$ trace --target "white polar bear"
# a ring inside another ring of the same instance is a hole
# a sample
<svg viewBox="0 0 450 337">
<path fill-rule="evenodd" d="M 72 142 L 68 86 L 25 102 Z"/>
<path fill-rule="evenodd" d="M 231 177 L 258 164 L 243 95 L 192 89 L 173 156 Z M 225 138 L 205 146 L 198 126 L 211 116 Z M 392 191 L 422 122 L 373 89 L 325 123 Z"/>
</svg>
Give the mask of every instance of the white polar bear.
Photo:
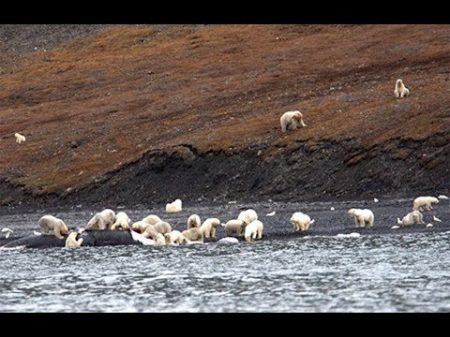
<svg viewBox="0 0 450 337">
<path fill-rule="evenodd" d="M 152 214 L 142 219 L 142 221 L 147 223 L 153 225 L 163 220 L 158 216 L 153 214 Z"/>
<path fill-rule="evenodd" d="M 182 210 L 182 201 L 179 199 L 177 199 L 171 203 L 166 204 L 166 212 L 168 213 L 172 213 L 181 212 Z"/>
<path fill-rule="evenodd" d="M 200 228 L 202 230 L 204 237 L 208 238 L 212 237 L 215 238 L 216 231 L 217 227 L 221 223 L 219 219 L 215 218 L 207 218 L 203 223 Z"/>
<path fill-rule="evenodd" d="M 66 234 L 69 232 L 67 225 L 64 222 L 64 221 L 51 215 L 44 215 L 39 219 L 38 223 L 40 227 L 43 234 L 48 234 L 51 230 L 57 238 L 61 239 L 65 238 L 62 236 Z"/>
<path fill-rule="evenodd" d="M 153 225 L 143 221 L 139 221 L 134 223 L 131 225 L 132 230 L 134 231 L 143 234 L 141 233 L 145 232 L 146 228 Z"/>
<path fill-rule="evenodd" d="M 396 98 L 402 98 L 410 95 L 410 90 L 407 88 L 406 88 L 401 79 L 397 79 L 396 81 L 394 93 Z"/>
<path fill-rule="evenodd" d="M 433 209 L 432 204 L 435 203 L 439 203 L 439 201 L 436 197 L 428 196 L 422 196 L 414 199 L 413 206 L 413 210 L 416 210 L 421 211 L 425 210 L 429 211 Z"/>
<path fill-rule="evenodd" d="M 116 215 L 116 220 L 112 226 L 111 225 L 111 230 L 121 229 L 126 230 L 128 230 L 130 227 L 131 220 L 125 212 L 118 212 Z"/>
<path fill-rule="evenodd" d="M 110 209 L 106 209 L 96 214 L 95 214 L 88 223 L 87 228 L 87 229 L 102 230 L 106 230 L 110 228 L 115 222 L 116 220 L 116 216 L 114 211 Z"/>
<path fill-rule="evenodd" d="M 348 214 L 352 216 L 354 218 L 356 226 L 359 227 L 366 227 L 366 225 L 370 227 L 372 227 L 374 222 L 374 215 L 372 211 L 368 209 L 355 209 L 353 208 L 348 211 Z"/>
<path fill-rule="evenodd" d="M 188 240 L 183 236 L 181 232 L 177 230 L 173 230 L 172 232 L 164 234 L 166 245 L 180 245 L 187 242 Z"/>
<path fill-rule="evenodd" d="M 401 221 L 398 217 L 397 220 L 397 224 L 404 226 L 407 226 L 417 224 L 425 224 L 423 220 L 423 216 L 421 212 L 416 210 L 409 213 L 406 216 L 405 215 Z"/>
<path fill-rule="evenodd" d="M 316 220 L 311 220 L 310 216 L 301 212 L 294 212 L 290 219 L 290 222 L 293 226 L 296 231 L 305 231 L 309 229 L 310 225 L 314 223 L 315 221 Z"/>
<path fill-rule="evenodd" d="M 190 229 L 182 231 L 181 234 L 189 241 L 199 241 L 203 242 L 204 235 L 201 227 L 195 227 Z"/>
<path fill-rule="evenodd" d="M 232 219 L 234 220 L 230 220 L 225 224 L 221 224 L 225 231 L 227 236 L 230 236 L 235 233 L 239 236 L 240 236 L 244 235 L 244 231 L 246 224 L 243 220 Z"/>
<path fill-rule="evenodd" d="M 158 245 L 166 245 L 166 240 L 163 234 L 159 233 L 158 233 L 155 240 L 155 244 Z"/>
<path fill-rule="evenodd" d="M 247 225 L 256 220 L 258 220 L 258 216 L 256 212 L 252 209 L 247 209 L 247 210 L 240 212 L 239 217 L 238 215 L 238 220 L 240 220 L 244 221 L 246 225 Z"/>
<path fill-rule="evenodd" d="M 172 230 L 172 228 L 170 224 L 166 222 L 162 221 L 159 222 L 154 225 L 151 225 L 157 232 L 163 234 L 170 233 Z"/>
<path fill-rule="evenodd" d="M 244 236 L 246 241 L 250 242 L 256 239 L 260 239 L 262 238 L 263 230 L 263 224 L 262 222 L 258 220 L 254 220 L 249 224 L 245 227 L 245 232 Z"/>
<path fill-rule="evenodd" d="M 156 240 L 158 236 L 158 234 L 160 234 L 152 225 L 148 225 L 142 233 L 141 231 L 141 235 L 145 238 L 149 239 Z"/>
<path fill-rule="evenodd" d="M 16 142 L 16 143 L 21 144 L 21 143 L 26 141 L 26 137 L 20 134 L 21 133 L 16 133 L 14 134 Z"/>
<path fill-rule="evenodd" d="M 71 232 L 68 236 L 65 242 L 65 247 L 70 248 L 77 248 L 81 246 L 84 240 L 85 239 L 81 238 L 77 240 L 77 235 L 80 233 L 75 232 Z"/>
<path fill-rule="evenodd" d="M 300 124 L 302 127 L 306 127 L 306 125 L 303 120 L 303 114 L 299 111 L 288 111 L 283 114 L 280 118 L 280 123 L 282 132 L 284 133 L 288 130 L 295 130 Z"/>
<path fill-rule="evenodd" d="M 193 214 L 188 218 L 187 223 L 187 229 L 193 228 L 195 227 L 199 227 L 201 224 L 201 219 L 198 214 Z"/>
</svg>

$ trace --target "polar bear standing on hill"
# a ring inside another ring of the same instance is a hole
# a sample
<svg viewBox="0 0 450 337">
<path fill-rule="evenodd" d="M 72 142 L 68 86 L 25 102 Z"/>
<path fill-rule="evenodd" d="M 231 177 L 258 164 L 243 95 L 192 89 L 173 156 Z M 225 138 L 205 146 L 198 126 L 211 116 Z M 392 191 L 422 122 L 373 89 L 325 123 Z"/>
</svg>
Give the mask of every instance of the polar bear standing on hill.
<svg viewBox="0 0 450 337">
<path fill-rule="evenodd" d="M 26 137 L 20 134 L 21 133 L 16 133 L 14 134 L 16 141 L 16 143 L 21 144 L 21 143 L 26 141 Z"/>
<path fill-rule="evenodd" d="M 406 88 L 401 79 L 397 79 L 394 92 L 396 98 L 402 98 L 410 95 L 410 90 L 407 88 Z"/>
<path fill-rule="evenodd" d="M 64 221 L 51 215 L 45 215 L 39 219 L 38 223 L 40 227 L 43 234 L 48 234 L 51 230 L 57 238 L 61 239 L 65 238 L 62 236 L 66 234 L 69 232 L 67 225 L 64 222 Z"/>
<path fill-rule="evenodd" d="M 303 127 L 307 126 L 306 125 L 303 120 L 303 114 L 299 111 L 288 111 L 283 114 L 280 118 L 281 129 L 284 134 L 287 130 L 295 130 L 300 125 Z"/>
</svg>

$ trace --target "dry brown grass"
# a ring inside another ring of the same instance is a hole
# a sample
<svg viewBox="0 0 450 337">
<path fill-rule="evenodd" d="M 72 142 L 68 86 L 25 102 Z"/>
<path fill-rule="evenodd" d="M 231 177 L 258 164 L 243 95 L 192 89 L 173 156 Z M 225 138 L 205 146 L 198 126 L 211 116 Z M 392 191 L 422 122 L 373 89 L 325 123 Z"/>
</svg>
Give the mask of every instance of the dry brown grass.
<svg viewBox="0 0 450 337">
<path fill-rule="evenodd" d="M 38 193 L 60 191 L 70 187 L 87 184 L 97 177 L 139 157 L 148 150 L 189 143 L 201 150 L 218 149 L 238 151 L 251 145 L 260 144 L 266 147 L 265 156 L 269 156 L 274 147 L 300 140 L 330 139 L 335 141 L 355 137 L 370 146 L 395 138 L 424 139 L 436 133 L 449 131 L 449 109 L 450 25 L 416 25 L 313 26 L 295 25 L 214 25 L 202 27 L 173 26 L 165 30 L 146 26 L 117 26 L 44 52 L 35 52 L 7 69 L 0 78 L 0 172 Z M 282 135 L 279 129 L 279 116 L 285 111 L 300 108 L 309 127 Z M 395 99 L 393 93 L 396 78 L 402 78 L 411 89 L 411 97 L 401 100 Z M 28 141 L 21 145 L 14 143 L 13 132 L 22 132 Z"/>
</svg>

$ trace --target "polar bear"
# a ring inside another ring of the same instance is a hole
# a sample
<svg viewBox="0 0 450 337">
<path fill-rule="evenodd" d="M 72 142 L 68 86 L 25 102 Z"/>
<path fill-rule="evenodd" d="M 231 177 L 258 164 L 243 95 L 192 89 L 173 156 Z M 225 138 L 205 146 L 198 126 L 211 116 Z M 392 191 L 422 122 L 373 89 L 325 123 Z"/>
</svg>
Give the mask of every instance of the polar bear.
<svg viewBox="0 0 450 337">
<path fill-rule="evenodd" d="M 306 125 L 303 120 L 303 114 L 299 111 L 288 111 L 283 114 L 280 118 L 280 123 L 282 132 L 284 133 L 288 130 L 295 130 L 300 124 L 302 127 L 306 127 Z"/>
<path fill-rule="evenodd" d="M 258 216 L 256 212 L 252 209 L 247 209 L 247 210 L 240 212 L 239 217 L 238 215 L 238 220 L 240 220 L 244 221 L 246 225 L 247 225 L 253 221 L 256 220 L 258 220 Z"/>
<path fill-rule="evenodd" d="M 20 134 L 21 133 L 16 133 L 14 134 L 16 142 L 16 143 L 21 144 L 21 143 L 26 141 L 26 137 Z"/>
<path fill-rule="evenodd" d="M 215 235 L 217 227 L 221 223 L 219 219 L 215 218 L 208 218 L 202 223 L 201 227 L 200 227 L 202 231 L 205 238 L 209 238 L 211 237 L 215 238 Z"/>
<path fill-rule="evenodd" d="M 398 217 L 397 220 L 397 224 L 404 226 L 407 226 L 417 224 L 425 224 L 423 220 L 423 215 L 420 211 L 416 210 L 409 213 L 406 216 L 405 215 L 401 221 Z"/>
<path fill-rule="evenodd" d="M 348 214 L 354 218 L 356 226 L 359 227 L 366 227 L 366 225 L 370 227 L 372 227 L 374 222 L 374 215 L 372 211 L 368 209 L 357 209 L 353 208 L 348 211 Z"/>
<path fill-rule="evenodd" d="M 195 227 L 190 229 L 182 231 L 181 234 L 189 241 L 203 241 L 204 236 L 203 231 L 201 227 Z"/>
<path fill-rule="evenodd" d="M 176 230 L 173 230 L 172 232 L 164 234 L 166 245 L 180 245 L 187 242 L 187 240 L 180 231 Z"/>
<path fill-rule="evenodd" d="M 429 211 L 433 209 L 432 204 L 435 203 L 439 203 L 439 201 L 436 197 L 428 196 L 422 196 L 414 199 L 413 204 L 413 210 L 416 210 L 421 211 L 425 210 Z"/>
<path fill-rule="evenodd" d="M 294 212 L 290 219 L 290 222 L 293 226 L 296 231 L 305 231 L 309 229 L 310 225 L 314 223 L 315 221 L 316 220 L 311 220 L 310 216 L 301 212 Z"/>
<path fill-rule="evenodd" d="M 38 223 L 40 227 L 43 234 L 48 234 L 51 230 L 57 238 L 61 239 L 65 238 L 62 236 L 66 234 L 69 232 L 67 225 L 64 222 L 64 221 L 51 215 L 44 215 L 39 219 Z"/>
<path fill-rule="evenodd" d="M 262 222 L 258 220 L 254 220 L 249 224 L 245 227 L 245 232 L 244 236 L 246 241 L 250 242 L 256 239 L 260 239 L 262 238 L 263 228 L 263 224 Z"/>
<path fill-rule="evenodd" d="M 156 240 L 158 236 L 158 234 L 160 234 L 152 225 L 148 225 L 145 229 L 141 234 L 144 237 L 148 239 Z"/>
<path fill-rule="evenodd" d="M 125 212 L 118 212 L 116 215 L 116 220 L 112 226 L 111 225 L 111 230 L 121 229 L 126 230 L 130 229 L 130 226 L 131 220 Z"/>
<path fill-rule="evenodd" d="M 158 233 L 155 239 L 155 244 L 158 245 L 166 245 L 166 240 L 163 234 L 159 233 Z"/>
<path fill-rule="evenodd" d="M 227 236 L 230 236 L 235 233 L 239 236 L 245 235 L 244 234 L 244 232 L 246 224 L 243 220 L 233 219 L 234 220 L 230 220 L 225 224 L 221 224 L 225 231 Z"/>
<path fill-rule="evenodd" d="M 171 203 L 166 204 L 166 212 L 168 213 L 172 213 L 181 212 L 182 210 L 182 201 L 179 199 L 177 199 Z"/>
<path fill-rule="evenodd" d="M 110 228 L 115 222 L 116 220 L 116 216 L 114 211 L 110 209 L 106 209 L 96 214 L 95 214 L 88 223 L 87 228 L 87 229 L 100 230 L 106 230 Z"/>
<path fill-rule="evenodd" d="M 170 224 L 166 222 L 162 221 L 159 222 L 154 225 L 151 225 L 157 232 L 163 234 L 170 233 L 172 230 L 172 228 Z"/>
<path fill-rule="evenodd" d="M 77 248 L 81 246 L 84 240 L 85 239 L 81 238 L 77 240 L 77 237 L 78 233 L 76 232 L 71 232 L 68 236 L 65 242 L 65 247 L 70 248 Z"/>
<path fill-rule="evenodd" d="M 152 225 L 146 222 L 142 221 L 138 221 L 138 222 L 133 223 L 131 227 L 133 231 L 140 233 L 143 233 L 146 229 L 147 227 L 152 226 Z"/>
<path fill-rule="evenodd" d="M 201 221 L 200 217 L 196 214 L 193 214 L 188 218 L 187 223 L 187 229 L 188 229 L 195 227 L 199 227 L 201 225 Z"/>
<path fill-rule="evenodd" d="M 396 98 L 402 98 L 410 95 L 410 90 L 407 88 L 406 88 L 401 79 L 397 79 L 396 82 L 395 87 L 394 94 Z"/>
<path fill-rule="evenodd" d="M 153 225 L 163 220 L 158 216 L 153 214 L 152 214 L 142 219 L 142 221 L 147 223 Z"/>
</svg>

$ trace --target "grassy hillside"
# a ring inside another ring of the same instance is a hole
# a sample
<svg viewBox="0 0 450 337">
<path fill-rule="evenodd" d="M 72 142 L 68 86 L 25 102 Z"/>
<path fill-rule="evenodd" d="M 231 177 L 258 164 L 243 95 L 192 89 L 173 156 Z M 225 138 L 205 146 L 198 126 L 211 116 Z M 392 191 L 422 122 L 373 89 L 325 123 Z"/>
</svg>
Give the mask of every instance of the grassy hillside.
<svg viewBox="0 0 450 337">
<path fill-rule="evenodd" d="M 301 143 L 312 149 L 320 142 L 336 146 L 356 142 L 358 149 L 347 148 L 346 158 L 328 163 L 343 170 L 367 157 L 367 153 L 380 146 L 385 150 L 374 152 L 376 157 L 389 150 L 400 160 L 416 155 L 422 141 L 429 141 L 428 153 L 420 153 L 416 160 L 426 160 L 430 150 L 438 160 L 439 175 L 448 175 L 450 115 L 449 91 L 450 55 L 450 25 L 430 25 L 260 25 L 126 26 L 97 27 L 80 35 L 59 39 L 44 49 L 22 51 L 0 48 L 2 64 L 0 79 L 0 177 L 11 186 L 21 186 L 35 196 L 87 187 L 111 171 L 116 172 L 129 163 L 136 162 L 146 153 L 157 150 L 168 151 L 174 146 L 185 144 L 202 153 L 213 150 L 234 156 L 256 147 L 261 150 L 258 157 L 267 162 L 277 159 L 283 151 L 296 151 Z M 302 110 L 307 127 L 287 134 L 280 134 L 279 117 L 283 112 L 295 109 Z M 411 96 L 402 100 L 393 98 L 394 82 L 400 77 L 411 90 Z M 24 144 L 15 144 L 13 135 L 17 131 L 28 137 Z M 418 142 L 418 150 L 403 150 L 403 142 Z M 30 34 L 30 46 L 39 34 Z M 427 170 L 425 163 L 414 170 Z M 436 187 L 426 181 L 426 189 Z"/>
</svg>

